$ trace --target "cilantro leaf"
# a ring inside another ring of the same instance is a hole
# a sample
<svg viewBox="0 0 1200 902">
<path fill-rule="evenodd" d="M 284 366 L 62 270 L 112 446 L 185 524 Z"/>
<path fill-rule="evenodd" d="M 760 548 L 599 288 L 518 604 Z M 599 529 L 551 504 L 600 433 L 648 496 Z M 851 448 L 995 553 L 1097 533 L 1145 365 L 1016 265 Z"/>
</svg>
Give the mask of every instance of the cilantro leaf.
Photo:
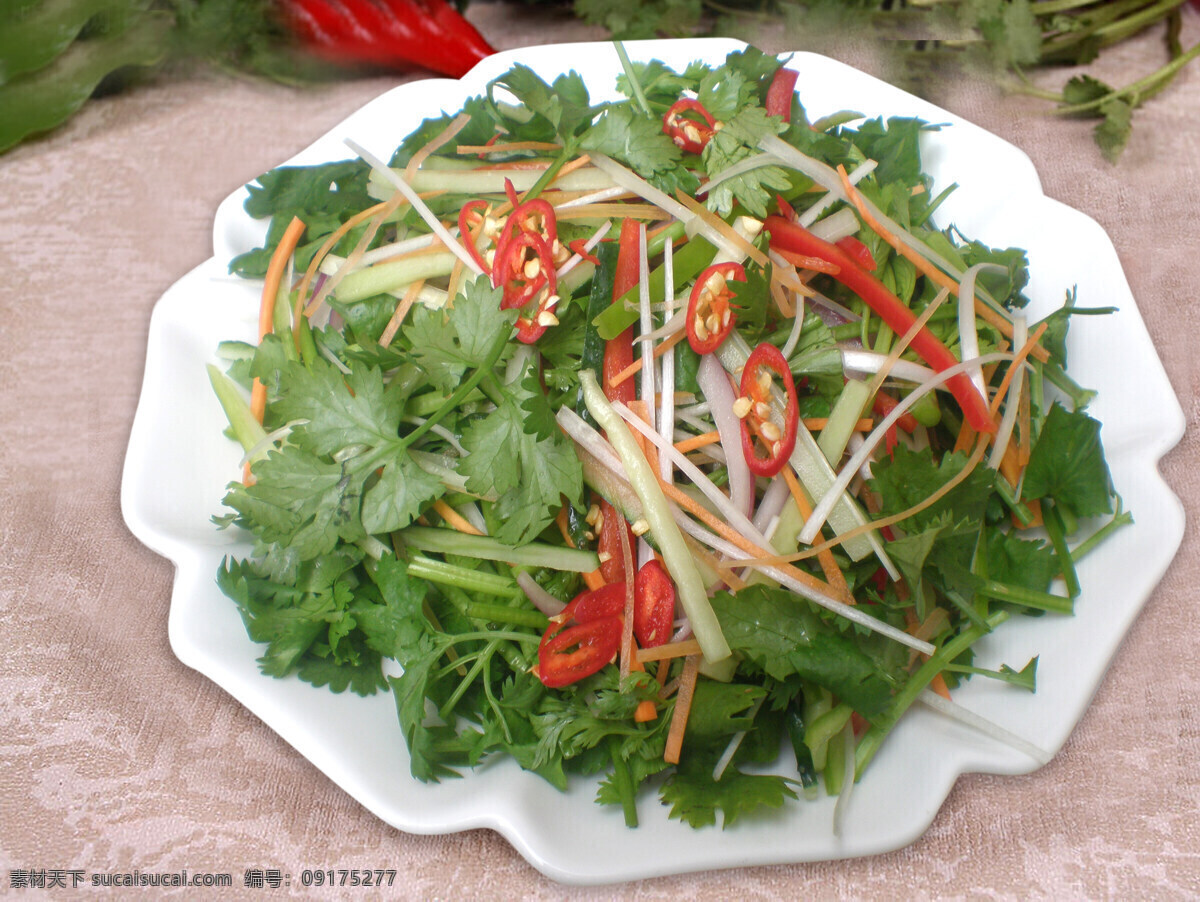
<svg viewBox="0 0 1200 902">
<path fill-rule="evenodd" d="M 363 496 L 361 517 L 364 530 L 372 534 L 391 532 L 409 525 L 420 513 L 422 508 L 442 494 L 445 489 L 438 478 L 428 473 L 407 456 L 397 456 L 385 465 L 376 483 L 368 488 Z"/>
<path fill-rule="evenodd" d="M 1098 109 L 1103 119 L 1094 129 L 1095 140 L 1106 160 L 1111 163 L 1117 163 L 1131 137 L 1133 105 L 1127 100 L 1116 98 L 1102 104 Z"/>
<path fill-rule="evenodd" d="M 645 116 L 626 103 L 609 108 L 583 136 L 580 145 L 582 150 L 606 154 L 632 169 L 652 184 L 673 196 L 677 188 L 694 193 L 699 183 L 695 176 L 681 166 L 682 152 L 663 131 L 661 121 Z"/>
<path fill-rule="evenodd" d="M 789 592 L 754 584 L 736 593 L 718 592 L 711 601 L 729 646 L 774 679 L 781 680 L 797 675 L 829 690 L 869 719 L 885 708 L 891 696 L 894 680 L 877 659 L 871 658 L 858 644 L 827 625 Z"/>
<path fill-rule="evenodd" d="M 931 449 L 915 451 L 898 444 L 890 458 L 882 459 L 873 466 L 872 490 L 881 495 L 881 515 L 889 516 L 903 511 L 926 499 L 962 470 L 968 460 L 965 454 L 945 454 L 939 464 L 934 462 Z M 941 516 L 947 516 L 950 523 L 959 524 L 964 521 L 977 524 L 982 521 L 993 484 L 994 472 L 984 467 L 976 467 L 968 477 L 934 504 L 910 518 L 904 523 L 910 533 L 935 525 Z"/>
<path fill-rule="evenodd" d="M 784 777 L 772 775 L 746 774 L 733 767 L 726 767 L 719 782 L 712 779 L 713 761 L 709 756 L 691 756 L 684 760 L 664 785 L 661 794 L 662 800 L 671 806 L 669 817 L 681 820 L 696 828 L 715 825 L 717 812 L 721 811 L 723 828 L 727 828 L 746 816 L 764 808 L 775 809 L 782 807 L 787 799 L 796 799 L 797 795 Z"/>
<path fill-rule="evenodd" d="M 433 310 L 419 305 L 405 331 L 413 359 L 435 386 L 448 394 L 457 388 L 465 371 L 481 366 L 500 334 L 508 334 L 516 317 L 516 311 L 499 309 L 503 290 L 491 286 L 487 279 L 476 279 L 468 284 L 458 295 L 451 310 Z"/>
<path fill-rule="evenodd" d="M 1023 483 L 1023 499 L 1029 501 L 1049 497 L 1079 518 L 1112 513 L 1112 483 L 1100 440 L 1101 424 L 1081 411 L 1070 412 L 1055 401 L 1046 417 L 1040 434 L 1032 450 Z"/>
<path fill-rule="evenodd" d="M 381 372 L 373 368 L 359 367 L 345 374 L 321 358 L 308 365 L 293 362 L 285 369 L 281 383 L 285 391 L 275 406 L 284 421 L 307 420 L 292 431 L 291 441 L 316 455 L 327 455 L 354 444 L 379 445 L 396 439 L 404 400 L 400 392 L 386 388 Z"/>
<path fill-rule="evenodd" d="M 588 91 L 582 77 L 574 71 L 559 76 L 551 87 L 530 68 L 522 64 L 516 64 L 509 71 L 490 82 L 487 89 L 489 98 L 494 99 L 495 88 L 499 87 L 510 93 L 532 117 L 527 123 L 517 125 L 516 131 L 523 139 L 538 136 L 537 140 L 561 142 L 573 138 L 580 127 L 590 122 L 591 116 Z"/>
</svg>

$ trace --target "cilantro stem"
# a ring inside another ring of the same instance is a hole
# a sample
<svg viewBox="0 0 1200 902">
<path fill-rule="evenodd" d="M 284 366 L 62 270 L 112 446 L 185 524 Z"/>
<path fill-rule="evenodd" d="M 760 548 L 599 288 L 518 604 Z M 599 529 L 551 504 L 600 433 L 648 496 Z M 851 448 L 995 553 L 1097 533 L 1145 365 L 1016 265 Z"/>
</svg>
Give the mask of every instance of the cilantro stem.
<svg viewBox="0 0 1200 902">
<path fill-rule="evenodd" d="M 860 777 L 890 731 L 936 675 L 984 635 L 998 626 L 1010 617 L 1006 611 L 998 611 L 987 618 L 987 628 L 972 626 L 947 642 L 923 663 L 893 698 L 884 713 L 875 719 L 871 727 L 861 738 L 856 750 L 856 780 Z"/>
<path fill-rule="evenodd" d="M 1109 522 L 1100 528 L 1077 546 L 1073 553 L 1073 557 L 1075 561 L 1081 560 L 1101 543 L 1113 532 L 1122 526 L 1134 523 L 1132 514 L 1127 511 L 1121 511 L 1119 497 L 1117 511 Z"/>
<path fill-rule="evenodd" d="M 445 722 L 449 720 L 455 706 L 478 676 L 487 661 L 497 650 L 499 644 L 497 640 L 492 640 L 480 651 L 476 655 L 466 675 L 462 677 L 451 696 L 439 710 L 439 715 Z M 459 663 L 463 662 L 468 656 L 459 657 Z"/>
<path fill-rule="evenodd" d="M 988 579 L 977 589 L 977 593 L 985 597 L 1034 609 L 1066 614 L 1073 614 L 1073 596 L 1065 597 Z"/>
<path fill-rule="evenodd" d="M 408 563 L 408 574 L 413 577 L 474 592 L 495 596 L 515 596 L 519 590 L 515 583 L 506 577 L 491 573 L 483 572 L 414 554 Z"/>
<path fill-rule="evenodd" d="M 550 165 L 539 177 L 528 191 L 522 196 L 522 201 L 528 201 L 537 197 L 554 179 L 565 163 L 574 155 L 575 148 L 569 143 Z"/>
<path fill-rule="evenodd" d="M 1097 110 L 1106 103 L 1131 95 L 1140 95 L 1144 90 L 1154 88 L 1159 81 L 1171 78 L 1190 61 L 1200 56 L 1200 42 L 1187 51 L 1151 74 L 1131 84 L 1089 101 L 1076 104 L 1058 107 L 1053 113 L 1064 115 L 1069 115 Z"/>
<path fill-rule="evenodd" d="M 616 734 L 610 734 L 608 738 L 608 749 L 614 765 L 613 783 L 620 799 L 624 815 L 626 826 L 633 828 L 638 827 L 638 820 L 633 782 L 632 777 L 628 763 L 621 754 L 621 740 Z"/>
<path fill-rule="evenodd" d="M 1023 526 L 1028 526 L 1033 520 L 1033 514 L 1029 507 L 1020 501 L 1015 488 L 1011 486 L 1003 475 L 997 474 L 995 481 L 995 488 L 1001 499 Z"/>
<path fill-rule="evenodd" d="M 397 533 L 408 546 L 424 551 L 453 554 L 493 561 L 502 561 L 512 564 L 576 572 L 587 572 L 599 566 L 598 556 L 593 552 L 544 543 L 533 542 L 518 547 L 507 545 L 491 537 L 468 535 L 446 528 L 411 526 Z"/>
<path fill-rule="evenodd" d="M 1068 596 L 1073 599 L 1079 595 L 1081 590 L 1070 549 L 1067 544 L 1062 514 L 1056 503 L 1051 503 L 1048 498 L 1042 501 L 1044 526 L 1054 548 L 1056 556 L 1060 564 Z"/>
<path fill-rule="evenodd" d="M 631 90 L 638 105 L 648 117 L 654 117 L 642 87 L 633 70 L 632 64 L 621 41 L 614 41 L 614 46 L 627 78 L 630 82 Z"/>
<path fill-rule="evenodd" d="M 505 605 L 477 602 L 470 602 L 463 612 L 468 616 L 474 619 L 514 626 L 521 626 L 544 631 L 549 624 L 549 619 L 539 611 L 516 608 Z"/>
<path fill-rule="evenodd" d="M 401 438 L 400 443 L 402 450 L 410 447 L 442 419 L 461 404 L 465 399 L 493 369 L 507 345 L 510 333 L 506 331 L 498 335 L 483 364 L 474 371 L 435 412 L 428 417 L 425 422 L 412 432 Z"/>
</svg>

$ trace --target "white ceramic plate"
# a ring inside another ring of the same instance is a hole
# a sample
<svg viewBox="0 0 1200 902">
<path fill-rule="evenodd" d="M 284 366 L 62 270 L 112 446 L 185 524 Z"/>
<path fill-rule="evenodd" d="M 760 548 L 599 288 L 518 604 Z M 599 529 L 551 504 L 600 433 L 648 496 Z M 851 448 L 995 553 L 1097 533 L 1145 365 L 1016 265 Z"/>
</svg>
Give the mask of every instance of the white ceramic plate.
<svg viewBox="0 0 1200 902">
<path fill-rule="evenodd" d="M 224 555 L 248 553 L 243 536 L 211 526 L 227 481 L 238 477 L 240 450 L 222 436 L 224 420 L 203 370 L 221 339 L 254 338 L 259 288 L 226 275 L 229 257 L 260 243 L 264 228 L 244 215 L 241 189 L 219 206 L 214 229 L 214 256 L 168 290 L 152 314 L 143 390 L 130 440 L 122 489 L 123 514 L 134 535 L 178 566 L 169 620 L 170 642 L 180 660 L 216 681 L 367 808 L 400 830 L 441 834 L 480 826 L 499 830 L 532 865 L 558 881 L 595 883 L 714 868 L 862 856 L 902 847 L 922 835 L 961 773 L 1025 774 L 1037 766 L 1029 757 L 922 708 L 905 717 L 856 789 L 839 838 L 831 831 L 833 800 L 792 803 L 777 814 L 722 829 L 695 830 L 667 818 L 667 809 L 650 798 L 640 802 L 641 828 L 628 831 L 619 810 L 594 805 L 595 785 L 580 779 L 565 796 L 509 761 L 489 763 L 461 779 L 428 786 L 412 780 L 390 693 L 366 699 L 260 675 L 255 662 L 262 649 L 249 641 L 234 605 L 218 591 L 213 577 Z M 1082 384 L 1101 390 L 1090 411 L 1105 424 L 1102 435 L 1116 488 L 1137 518 L 1079 567 L 1084 591 L 1073 618 L 1018 619 L 977 645 L 981 665 L 1020 664 L 1040 654 L 1036 696 L 977 679 L 956 694 L 957 701 L 1053 753 L 1058 750 L 1082 715 L 1122 637 L 1168 566 L 1183 537 L 1183 508 L 1156 471 L 1157 460 L 1182 437 L 1185 421 L 1139 315 L 1111 242 L 1095 221 L 1043 195 L 1033 165 L 1022 152 L 976 126 L 849 67 L 814 54 L 793 56 L 802 101 L 813 118 L 847 108 L 871 115 L 914 115 L 949 126 L 928 138 L 924 158 L 938 186 L 960 185 L 937 217 L 994 246 L 1021 246 L 1030 250 L 1033 317 L 1060 306 L 1066 289 L 1077 283 L 1081 305 L 1119 307 L 1114 316 L 1082 318 L 1071 328 L 1071 371 Z M 460 81 L 436 80 L 404 84 L 367 105 L 292 161 L 306 163 L 345 158 L 344 137 L 385 158 L 423 118 L 455 110 L 518 60 L 549 80 L 572 67 L 585 75 L 595 101 L 611 95 L 619 63 L 610 43 L 527 48 L 493 56 Z M 679 69 L 695 58 L 718 64 L 737 42 L 693 40 L 628 44 L 634 60 L 658 58 Z"/>
</svg>

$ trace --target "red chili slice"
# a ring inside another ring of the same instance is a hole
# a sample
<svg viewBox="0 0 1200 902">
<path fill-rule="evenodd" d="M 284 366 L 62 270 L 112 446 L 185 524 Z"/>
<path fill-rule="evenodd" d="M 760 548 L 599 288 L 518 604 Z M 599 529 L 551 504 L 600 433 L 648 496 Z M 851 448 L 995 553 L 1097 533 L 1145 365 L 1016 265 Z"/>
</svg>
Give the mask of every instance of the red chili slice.
<svg viewBox="0 0 1200 902">
<path fill-rule="evenodd" d="M 798 75 L 798 71 L 780 68 L 776 72 L 767 91 L 765 99 L 765 109 L 768 115 L 776 115 L 781 116 L 784 122 L 790 122 L 790 117 L 795 87 Z"/>
<path fill-rule="evenodd" d="M 552 254 L 546 241 L 537 232 L 522 232 L 510 241 L 498 253 L 493 271 L 493 280 L 504 287 L 501 309 L 521 309 L 517 324 L 517 338 L 526 344 L 536 342 L 549 326 L 558 323 L 552 310 L 558 300 L 557 281 Z"/>
<path fill-rule="evenodd" d="M 786 360 L 780 350 L 770 343 L 763 342 L 752 351 L 743 370 L 740 388 L 741 398 L 749 401 L 749 407 L 741 419 L 741 430 L 743 450 L 749 469 L 758 476 L 772 477 L 781 470 L 794 450 L 798 426 L 798 400 L 793 378 Z M 763 416 L 759 404 L 771 405 L 770 372 L 775 373 L 783 381 L 786 398 L 784 425 L 782 430 L 767 416 Z M 769 450 L 766 458 L 757 457 L 755 445 L 756 435 Z"/>
<path fill-rule="evenodd" d="M 716 132 L 716 123 L 714 118 L 697 99 L 683 98 L 672 105 L 664 115 L 663 130 L 682 151 L 700 154 Z"/>
<path fill-rule="evenodd" d="M 600 568 L 601 576 L 609 583 L 625 584 L 626 577 L 622 547 L 621 530 L 626 531 L 628 540 L 632 545 L 634 538 L 629 524 L 624 516 L 606 501 L 601 500 L 600 511 L 603 519 L 598 530 L 597 550 L 603 558 Z"/>
<path fill-rule="evenodd" d="M 558 688 L 572 684 L 601 670 L 619 652 L 622 630 L 622 619 L 612 616 L 568 627 L 564 629 L 552 624 L 540 642 L 538 652 L 538 677 L 544 685 L 550 688 Z"/>
<path fill-rule="evenodd" d="M 565 623 L 573 619 L 576 623 L 583 624 L 608 617 L 623 617 L 625 603 L 625 585 L 621 583 L 609 583 L 597 589 L 584 591 L 575 597 L 555 619 Z"/>
<path fill-rule="evenodd" d="M 486 221 L 486 212 L 489 205 L 486 200 L 472 200 L 465 204 L 460 211 L 458 219 L 459 232 L 464 245 L 475 261 L 485 273 L 491 275 L 492 269 L 480 251 L 476 243 L 478 236 L 474 234 L 470 227 L 473 218 L 479 222 L 481 231 Z"/>
<path fill-rule="evenodd" d="M 745 269 L 741 264 L 729 262 L 712 265 L 703 271 L 691 291 L 686 317 L 686 328 L 689 344 L 696 353 L 703 354 L 716 350 L 735 327 L 736 318 L 730 302 L 734 295 L 727 287 L 727 281 L 746 281 Z"/>
<path fill-rule="evenodd" d="M 676 596 L 675 586 L 662 564 L 655 558 L 645 563 L 635 576 L 634 633 L 642 648 L 655 647 L 666 643 L 672 634 Z"/>
</svg>

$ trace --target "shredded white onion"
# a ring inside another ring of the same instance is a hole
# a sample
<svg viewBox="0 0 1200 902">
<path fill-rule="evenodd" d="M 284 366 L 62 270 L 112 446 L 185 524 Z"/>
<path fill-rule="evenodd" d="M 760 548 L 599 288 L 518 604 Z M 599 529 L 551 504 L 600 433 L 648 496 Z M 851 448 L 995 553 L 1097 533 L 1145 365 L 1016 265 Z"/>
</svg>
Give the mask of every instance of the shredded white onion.
<svg viewBox="0 0 1200 902">
<path fill-rule="evenodd" d="M 727 462 L 731 503 L 744 517 L 749 518 L 753 511 L 755 491 L 754 477 L 745 458 L 741 437 L 741 423 L 733 410 L 736 397 L 726 372 L 714 355 L 710 353 L 701 356 L 696 376 L 700 388 L 712 411 L 713 418 Z"/>
<path fill-rule="evenodd" d="M 779 515 L 790 496 L 790 490 L 785 479 L 780 476 L 772 478 L 759 503 L 753 518 L 754 525 L 768 535 L 768 526 L 771 520 Z"/>
<path fill-rule="evenodd" d="M 1028 755 L 1042 765 L 1049 763 L 1053 756 L 1038 746 L 985 718 L 925 688 L 917 698 L 921 703 L 1016 749 Z"/>
<path fill-rule="evenodd" d="M 714 767 L 712 775 L 714 782 L 719 782 L 728 766 L 747 734 L 747 731 L 739 731 L 732 736 L 727 746 Z M 757 714 L 766 698 L 764 694 L 745 715 L 752 720 Z"/>
<path fill-rule="evenodd" d="M 888 355 L 864 350 L 841 348 L 843 368 L 848 371 L 864 374 L 876 374 L 888 362 Z M 923 365 L 908 360 L 895 360 L 889 370 L 890 375 L 899 380 L 917 383 L 926 381 L 933 377 L 936 371 Z"/>
<path fill-rule="evenodd" d="M 519 571 L 516 577 L 516 581 L 531 603 L 540 611 L 548 617 L 555 617 L 565 609 L 566 604 L 549 593 L 544 589 L 525 571 Z"/>
<path fill-rule="evenodd" d="M 978 272 L 985 270 L 1004 272 L 1004 268 L 996 264 L 980 263 L 968 268 L 961 279 L 958 298 L 958 321 L 960 341 L 960 357 L 965 360 L 979 356 L 979 348 L 975 309 L 975 289 Z M 976 366 L 967 371 L 970 380 L 985 402 L 988 398 L 981 367 Z"/>
<path fill-rule="evenodd" d="M 277 442 L 287 437 L 295 426 L 308 423 L 308 419 L 296 419 L 287 423 L 266 435 L 252 447 L 246 451 L 240 463 L 241 467 L 255 460 L 260 456 L 271 450 Z"/>
<path fill-rule="evenodd" d="M 676 416 L 674 400 L 675 382 L 675 355 L 673 351 L 663 354 L 661 361 L 661 398 L 658 422 L 660 434 L 670 440 L 674 433 Z M 673 263 L 673 240 L 668 236 L 664 248 L 664 315 L 669 320 L 674 314 L 673 286 L 674 282 Z M 674 483 L 674 468 L 670 460 L 664 456 L 660 456 L 660 476 L 667 483 Z"/>
<path fill-rule="evenodd" d="M 439 424 L 435 424 L 429 427 L 431 432 L 447 441 L 460 455 L 465 457 L 467 453 L 465 449 L 461 444 L 457 436 L 447 428 Z M 415 425 L 420 426 L 427 422 L 425 418 L 415 416 L 403 417 L 403 422 L 409 423 Z"/>
<path fill-rule="evenodd" d="M 556 210 L 574 208 L 619 198 L 628 193 L 628 189 L 618 185 L 591 193 L 554 206 Z"/>
<path fill-rule="evenodd" d="M 407 182 L 383 162 L 352 140 L 346 139 L 345 144 L 400 191 L 435 234 L 442 240 L 443 244 L 461 260 L 468 269 L 478 275 L 482 275 L 483 271 L 466 249 L 462 245 L 446 228 Z"/>
<path fill-rule="evenodd" d="M 1006 406 L 988 460 L 988 466 L 993 469 L 998 469 L 1011 439 L 1018 411 L 1024 376 L 1024 364 L 1015 372 L 1010 383 Z M 1019 350 L 1028 341 L 1028 328 L 1025 316 L 1017 312 L 1013 318 L 1013 348 Z"/>
<path fill-rule="evenodd" d="M 848 807 L 855 781 L 856 764 L 855 751 L 855 744 L 852 724 L 848 721 L 842 731 L 842 737 L 844 752 L 844 764 L 842 784 L 834 810 L 833 819 L 833 832 L 835 836 L 841 836 L 845 813 Z"/>
<path fill-rule="evenodd" d="M 834 243 L 859 231 L 860 225 L 858 218 L 854 210 L 849 207 L 845 207 L 815 223 L 811 229 L 812 233 L 823 240 Z"/>
<path fill-rule="evenodd" d="M 862 464 L 896 421 L 926 394 L 973 366 L 1013 359 L 1013 354 L 996 352 L 956 364 L 938 373 L 917 387 L 900 401 L 867 438 L 863 445 L 842 468 L 833 484 L 815 506 L 800 535 L 800 542 L 809 545 L 813 544 L 832 509 L 856 475 Z"/>
</svg>

